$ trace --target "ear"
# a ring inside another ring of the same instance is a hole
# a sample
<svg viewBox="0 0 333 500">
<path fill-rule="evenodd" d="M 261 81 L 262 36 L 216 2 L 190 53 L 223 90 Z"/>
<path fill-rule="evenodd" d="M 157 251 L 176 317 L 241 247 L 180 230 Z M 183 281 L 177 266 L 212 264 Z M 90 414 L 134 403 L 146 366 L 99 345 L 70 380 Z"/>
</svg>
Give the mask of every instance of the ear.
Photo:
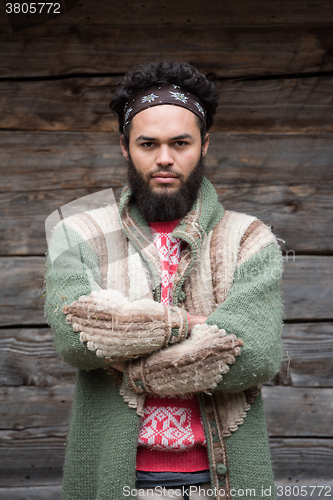
<svg viewBox="0 0 333 500">
<path fill-rule="evenodd" d="M 205 156 L 207 152 L 209 144 L 209 133 L 206 133 L 206 134 L 203 141 L 202 148 L 202 155 Z"/>
<path fill-rule="evenodd" d="M 128 151 L 125 144 L 124 139 L 124 135 L 121 135 L 120 138 L 120 144 L 122 151 L 122 153 L 126 160 L 128 160 Z"/>
</svg>

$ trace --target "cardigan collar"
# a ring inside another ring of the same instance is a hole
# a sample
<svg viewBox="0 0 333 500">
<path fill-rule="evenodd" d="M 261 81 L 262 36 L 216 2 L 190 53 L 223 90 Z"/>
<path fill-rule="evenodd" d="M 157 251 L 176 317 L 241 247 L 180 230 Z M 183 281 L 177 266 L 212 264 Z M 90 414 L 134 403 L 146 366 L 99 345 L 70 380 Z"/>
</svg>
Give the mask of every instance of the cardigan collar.
<svg viewBox="0 0 333 500">
<path fill-rule="evenodd" d="M 199 249 L 204 239 L 207 235 L 223 217 L 224 209 L 218 201 L 216 190 L 210 182 L 204 177 L 201 183 L 198 195 L 189 212 L 179 222 L 171 234 L 172 237 L 180 238 L 188 243 L 188 248 L 183 249 L 182 256 L 174 280 L 172 293 L 173 303 L 177 304 L 178 296 L 184 281 L 196 261 Z M 147 263 L 151 273 L 150 277 L 156 299 L 160 301 L 162 279 L 161 272 L 160 257 L 153 241 L 151 230 L 146 219 L 139 210 L 136 203 L 130 201 L 131 188 L 127 182 L 122 191 L 119 206 L 119 223 L 130 241 Z"/>
<path fill-rule="evenodd" d="M 193 204 L 190 211 L 183 217 L 172 232 L 172 237 L 181 238 L 197 250 L 206 236 L 221 219 L 224 213 L 224 209 L 219 202 L 215 188 L 207 178 L 203 177 L 199 190 L 197 198 Z M 128 183 L 126 183 L 121 193 L 119 208 L 119 222 L 125 230 L 128 225 L 133 228 L 129 231 L 133 234 L 135 231 L 134 226 L 136 226 L 136 231 L 140 226 L 141 234 L 138 243 L 144 244 L 145 239 L 147 244 L 152 241 L 150 228 L 148 222 L 139 210 L 135 202 L 130 202 L 131 189 Z"/>
</svg>

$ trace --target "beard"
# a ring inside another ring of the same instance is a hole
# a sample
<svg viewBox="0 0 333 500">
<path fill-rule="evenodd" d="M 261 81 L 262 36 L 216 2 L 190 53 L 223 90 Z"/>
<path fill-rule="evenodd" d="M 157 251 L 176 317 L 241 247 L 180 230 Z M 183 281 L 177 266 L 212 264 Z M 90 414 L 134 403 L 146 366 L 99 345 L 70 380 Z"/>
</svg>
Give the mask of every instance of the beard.
<svg viewBox="0 0 333 500">
<path fill-rule="evenodd" d="M 160 221 L 170 221 L 183 218 L 190 210 L 197 197 L 202 180 L 205 168 L 204 158 L 202 153 L 199 160 L 186 181 L 183 180 L 184 176 L 178 175 L 181 182 L 179 189 L 174 192 L 169 192 L 168 187 L 162 189 L 165 192 L 154 193 L 149 186 L 149 182 L 151 178 L 156 172 L 151 173 L 146 180 L 142 173 L 137 170 L 129 153 L 127 179 L 132 192 L 129 201 L 133 201 L 137 204 L 138 208 L 147 221 L 153 222 Z M 168 172 L 171 170 L 159 169 L 164 172 Z"/>
</svg>

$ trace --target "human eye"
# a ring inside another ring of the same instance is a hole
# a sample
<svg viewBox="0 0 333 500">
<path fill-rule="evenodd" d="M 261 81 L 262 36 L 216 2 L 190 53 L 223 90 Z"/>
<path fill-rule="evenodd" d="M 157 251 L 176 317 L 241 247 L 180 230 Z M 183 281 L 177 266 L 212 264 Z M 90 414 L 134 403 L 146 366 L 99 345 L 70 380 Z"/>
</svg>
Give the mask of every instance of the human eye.
<svg viewBox="0 0 333 500">
<path fill-rule="evenodd" d="M 175 144 L 180 147 L 186 146 L 188 143 L 185 141 L 179 140 L 178 142 L 177 140 Z"/>
<path fill-rule="evenodd" d="M 145 148 L 151 148 L 154 144 L 154 143 L 150 141 L 151 142 L 145 142 L 141 143 L 141 146 Z"/>
</svg>

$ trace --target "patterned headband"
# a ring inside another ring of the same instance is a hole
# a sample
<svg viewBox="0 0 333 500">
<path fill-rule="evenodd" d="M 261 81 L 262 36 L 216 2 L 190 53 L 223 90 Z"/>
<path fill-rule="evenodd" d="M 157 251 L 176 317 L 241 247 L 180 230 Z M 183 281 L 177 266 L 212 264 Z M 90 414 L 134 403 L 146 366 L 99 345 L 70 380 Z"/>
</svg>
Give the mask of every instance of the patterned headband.
<svg viewBox="0 0 333 500">
<path fill-rule="evenodd" d="M 154 106 L 166 104 L 171 104 L 184 107 L 195 113 L 200 118 L 204 125 L 206 125 L 206 112 L 198 98 L 193 94 L 174 84 L 163 84 L 150 87 L 136 94 L 131 100 L 126 103 L 124 110 L 123 128 L 125 128 L 133 117 L 134 115 L 147 108 Z"/>
</svg>

